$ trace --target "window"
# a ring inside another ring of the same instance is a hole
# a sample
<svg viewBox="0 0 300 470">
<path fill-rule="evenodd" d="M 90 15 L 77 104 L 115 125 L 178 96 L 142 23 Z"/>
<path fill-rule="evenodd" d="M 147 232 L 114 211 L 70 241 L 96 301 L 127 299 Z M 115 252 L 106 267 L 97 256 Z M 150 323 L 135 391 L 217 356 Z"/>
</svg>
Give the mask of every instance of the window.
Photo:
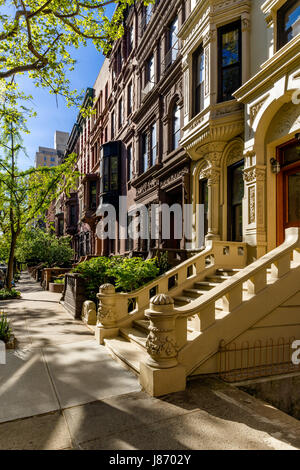
<svg viewBox="0 0 300 470">
<path fill-rule="evenodd" d="M 120 99 L 119 104 L 119 128 L 121 128 L 123 124 L 123 101 L 124 100 Z"/>
<path fill-rule="evenodd" d="M 139 173 L 146 172 L 148 169 L 149 164 L 148 159 L 148 134 L 146 133 L 145 132 L 142 136 L 142 146 L 141 165 L 141 172 Z"/>
<path fill-rule="evenodd" d="M 154 83 L 155 79 L 154 60 L 154 56 L 152 55 L 148 60 L 146 64 L 146 71 L 145 84 L 150 83 Z"/>
<path fill-rule="evenodd" d="M 168 66 L 172 64 L 176 59 L 178 54 L 179 47 L 178 40 L 178 18 L 176 17 L 170 25 L 169 27 L 168 42 L 168 51 L 166 59 L 166 66 Z"/>
<path fill-rule="evenodd" d="M 91 209 L 93 210 L 97 208 L 97 183 L 96 181 L 92 181 L 90 182 L 89 191 L 89 209 Z"/>
<path fill-rule="evenodd" d="M 75 205 L 71 205 L 70 208 L 70 226 L 75 226 L 77 221 L 76 214 L 76 207 Z"/>
<path fill-rule="evenodd" d="M 116 113 L 112 112 L 111 117 L 111 138 L 114 139 L 115 133 L 115 114 Z"/>
<path fill-rule="evenodd" d="M 150 129 L 150 140 L 151 144 L 150 153 L 151 166 L 152 166 L 156 163 L 157 151 L 156 132 L 156 124 L 153 124 Z"/>
<path fill-rule="evenodd" d="M 59 218 L 58 223 L 58 234 L 59 236 L 63 236 L 64 234 L 64 220 L 63 218 Z"/>
<path fill-rule="evenodd" d="M 180 134 L 180 110 L 177 104 L 176 104 L 173 109 L 172 116 L 172 150 L 176 150 L 179 146 Z"/>
<path fill-rule="evenodd" d="M 130 181 L 133 177 L 133 169 L 132 152 L 132 145 L 130 145 L 127 149 L 127 181 Z"/>
<path fill-rule="evenodd" d="M 101 193 L 106 193 L 112 191 L 118 191 L 119 187 L 119 161 L 118 156 L 112 156 L 108 157 L 103 157 L 103 171 L 101 171 L 102 176 Z"/>
<path fill-rule="evenodd" d="M 132 113 L 133 109 L 133 87 L 131 82 L 128 86 L 128 92 L 127 96 L 128 104 L 127 113 L 128 111 L 128 116 Z"/>
<path fill-rule="evenodd" d="M 277 37 L 278 35 L 277 45 L 277 49 L 280 49 L 282 47 L 295 37 L 300 31 L 300 0 L 289 0 L 278 10 L 278 14 L 277 18 L 278 24 Z"/>
<path fill-rule="evenodd" d="M 194 53 L 193 58 L 193 105 L 194 107 L 193 112 L 193 116 L 195 116 L 203 110 L 204 106 L 204 54 L 202 46 Z"/>
<path fill-rule="evenodd" d="M 234 99 L 233 94 L 241 85 L 241 28 L 240 21 L 221 28 L 218 31 L 218 43 L 219 65 L 219 102 L 227 101 L 233 99 Z"/>
<path fill-rule="evenodd" d="M 127 42 L 128 46 L 128 55 L 127 53 L 128 57 L 133 49 L 134 45 L 134 29 L 132 24 L 129 28 L 128 33 L 128 38 Z"/>
<path fill-rule="evenodd" d="M 51 157 L 50 161 L 53 162 L 55 162 L 55 158 L 53 157 Z"/>
<path fill-rule="evenodd" d="M 108 83 L 106 83 L 105 88 L 105 105 L 107 103 L 108 99 Z"/>
</svg>

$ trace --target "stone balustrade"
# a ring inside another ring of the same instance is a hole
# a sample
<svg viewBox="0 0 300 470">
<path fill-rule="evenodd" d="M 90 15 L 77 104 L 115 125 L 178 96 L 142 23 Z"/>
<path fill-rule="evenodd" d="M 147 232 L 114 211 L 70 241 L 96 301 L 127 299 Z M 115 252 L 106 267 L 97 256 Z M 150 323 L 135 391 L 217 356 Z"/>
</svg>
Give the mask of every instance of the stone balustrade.
<svg viewBox="0 0 300 470">
<path fill-rule="evenodd" d="M 170 270 L 158 278 L 139 289 L 131 293 L 116 293 L 112 286 L 105 285 L 100 287 L 100 292 L 98 295 L 99 303 L 98 326 L 97 338 L 102 345 L 105 338 L 117 335 L 119 328 L 130 326 L 134 320 L 143 319 L 145 310 L 149 305 L 150 299 L 160 294 L 168 294 L 175 297 L 181 293 L 183 289 L 192 287 L 196 279 L 214 272 L 218 268 L 242 268 L 246 265 L 247 255 L 246 244 L 233 242 L 223 242 L 216 240 L 212 240 L 205 249 L 178 266 Z M 179 318 L 178 323 L 186 321 Z"/>
</svg>

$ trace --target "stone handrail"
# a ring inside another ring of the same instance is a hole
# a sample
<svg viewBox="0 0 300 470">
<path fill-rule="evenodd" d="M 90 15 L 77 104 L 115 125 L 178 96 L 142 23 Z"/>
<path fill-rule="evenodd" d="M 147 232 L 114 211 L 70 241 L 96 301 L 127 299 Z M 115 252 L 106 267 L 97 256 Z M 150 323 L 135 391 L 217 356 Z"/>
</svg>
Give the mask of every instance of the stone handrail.
<svg viewBox="0 0 300 470">
<path fill-rule="evenodd" d="M 285 241 L 281 246 L 276 248 L 224 282 L 218 287 L 197 299 L 193 302 L 191 306 L 187 305 L 176 309 L 179 314 L 183 315 L 192 316 L 196 314 L 200 316 L 199 309 L 204 310 L 219 299 L 225 297 L 223 308 L 228 313 L 243 302 L 242 297 L 243 283 L 248 283 L 247 291 L 249 295 L 255 295 L 267 286 L 267 270 L 272 264 L 272 268 L 271 276 L 274 280 L 280 278 L 288 272 L 290 268 L 290 257 L 293 250 L 300 247 L 300 229 L 296 228 L 291 228 L 286 230 L 287 234 Z"/>
<path fill-rule="evenodd" d="M 221 321 L 225 328 L 222 332 L 223 338 L 227 335 L 227 342 L 234 340 L 242 331 L 246 323 L 250 326 L 269 312 L 272 305 L 272 294 L 268 296 L 264 302 L 260 302 L 258 312 L 255 307 L 247 318 L 240 318 L 240 328 L 238 315 L 240 308 L 259 294 L 262 294 L 265 289 L 289 273 L 292 268 L 291 261 L 295 262 L 297 267 L 300 262 L 300 228 L 288 228 L 286 232 L 286 238 L 284 243 L 227 280 L 208 293 L 202 296 L 190 305 L 173 309 L 178 318 L 184 318 L 195 317 L 193 325 L 195 332 L 198 336 L 191 342 L 187 342 L 187 332 L 180 332 L 186 340 L 179 353 L 179 362 L 184 363 L 188 374 L 194 370 L 210 356 L 218 351 L 218 334 L 212 327 L 217 323 L 216 310 L 216 302 L 222 302 L 223 317 Z M 202 341 L 201 350 L 201 357 L 197 357 L 196 349 L 193 344 Z M 268 268 L 270 271 L 270 284 L 267 283 Z M 203 331 L 206 334 L 208 341 L 203 342 Z M 208 344 L 214 336 L 213 346 Z M 235 322 L 228 328 L 231 319 Z"/>
<path fill-rule="evenodd" d="M 98 320 L 99 326 L 107 331 L 101 333 L 108 334 L 111 329 L 111 335 L 117 334 L 117 328 L 129 326 L 135 320 L 143 318 L 145 310 L 149 305 L 150 299 L 156 295 L 168 293 L 173 296 L 178 295 L 182 290 L 193 286 L 195 281 L 205 277 L 209 272 L 213 272 L 217 267 L 239 268 L 243 268 L 246 264 L 247 255 L 245 243 L 213 241 L 210 241 L 208 245 L 202 252 L 198 253 L 192 257 L 136 291 L 129 293 L 116 293 L 114 286 L 108 285 L 101 286 L 98 296 L 99 301 Z M 128 307 L 130 301 L 135 305 L 130 313 Z"/>
</svg>

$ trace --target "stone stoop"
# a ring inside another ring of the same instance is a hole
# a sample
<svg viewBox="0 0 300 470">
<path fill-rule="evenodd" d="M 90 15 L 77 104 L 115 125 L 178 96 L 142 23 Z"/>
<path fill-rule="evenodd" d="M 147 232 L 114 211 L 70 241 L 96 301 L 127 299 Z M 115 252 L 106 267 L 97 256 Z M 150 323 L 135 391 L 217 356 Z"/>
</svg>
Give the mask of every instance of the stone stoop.
<svg viewBox="0 0 300 470">
<path fill-rule="evenodd" d="M 150 320 L 145 319 L 133 321 L 131 327 L 125 328 L 121 328 L 117 337 L 104 339 L 104 343 L 113 357 L 122 363 L 127 368 L 133 371 L 136 375 L 140 375 L 140 362 L 146 363 L 149 358 L 146 347 L 147 338 L 149 334 L 149 330 Z M 193 288 L 183 290 L 181 295 L 173 298 L 175 307 L 180 307 L 191 303 L 204 294 L 218 286 L 240 271 L 240 269 L 217 269 L 213 276 L 207 276 L 202 282 L 195 282 Z M 191 341 L 200 334 L 194 331 L 192 324 L 193 320 L 191 317 L 188 321 L 188 341 Z M 217 316 L 222 316 L 221 308 L 217 304 L 216 309 Z"/>
</svg>

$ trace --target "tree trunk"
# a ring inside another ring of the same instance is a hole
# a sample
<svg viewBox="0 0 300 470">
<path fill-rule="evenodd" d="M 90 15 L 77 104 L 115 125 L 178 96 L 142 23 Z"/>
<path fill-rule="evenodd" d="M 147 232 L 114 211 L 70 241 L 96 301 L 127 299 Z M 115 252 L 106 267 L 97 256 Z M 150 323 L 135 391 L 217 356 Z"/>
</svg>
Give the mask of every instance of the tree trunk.
<svg viewBox="0 0 300 470">
<path fill-rule="evenodd" d="M 17 239 L 17 233 L 13 233 L 11 237 L 10 253 L 9 257 L 7 273 L 6 280 L 6 286 L 9 290 L 10 289 L 12 288 L 12 284 L 14 267 L 14 263 L 15 251 Z"/>
</svg>

